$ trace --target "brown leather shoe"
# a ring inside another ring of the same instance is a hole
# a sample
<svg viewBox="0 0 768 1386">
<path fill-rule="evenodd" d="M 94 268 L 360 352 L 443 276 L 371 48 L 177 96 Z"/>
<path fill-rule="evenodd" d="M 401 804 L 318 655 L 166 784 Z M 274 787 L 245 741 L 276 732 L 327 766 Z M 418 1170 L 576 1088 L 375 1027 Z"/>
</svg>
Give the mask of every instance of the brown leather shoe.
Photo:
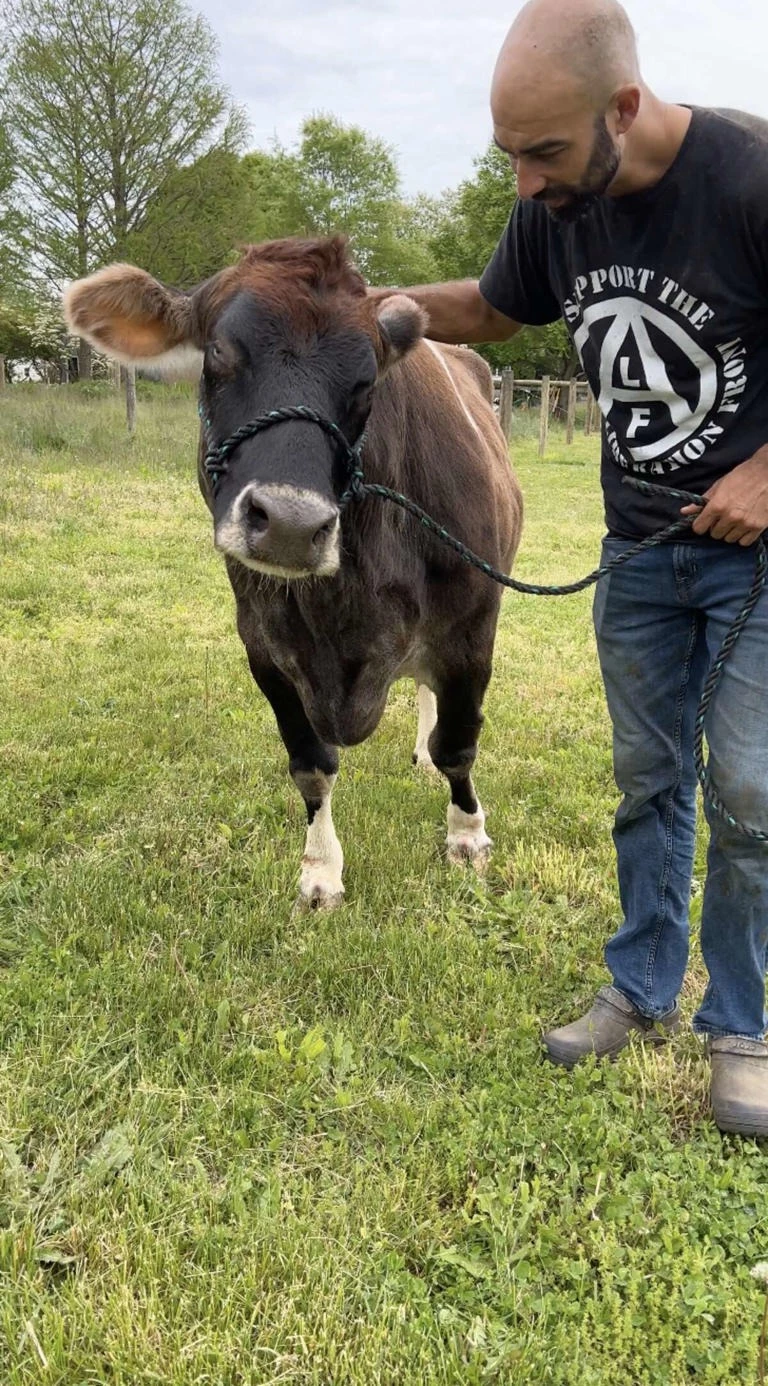
<svg viewBox="0 0 768 1386">
<path fill-rule="evenodd" d="M 737 1036 L 725 1036 L 712 1039 L 709 1045 L 711 1061 L 711 1101 L 715 1122 L 721 1131 L 755 1137 L 768 1136 L 768 1044 L 761 1040 L 754 1040 Z"/>
<path fill-rule="evenodd" d="M 681 1017 L 678 1006 L 656 1021 L 642 1015 L 622 993 L 609 984 L 600 990 L 589 1012 L 574 1022 L 550 1031 L 542 1037 L 548 1057 L 555 1063 L 570 1069 L 581 1059 L 592 1053 L 600 1057 L 614 1057 L 626 1046 L 632 1033 L 640 1033 L 645 1041 L 656 1044 L 663 1043 L 679 1026 Z"/>
</svg>

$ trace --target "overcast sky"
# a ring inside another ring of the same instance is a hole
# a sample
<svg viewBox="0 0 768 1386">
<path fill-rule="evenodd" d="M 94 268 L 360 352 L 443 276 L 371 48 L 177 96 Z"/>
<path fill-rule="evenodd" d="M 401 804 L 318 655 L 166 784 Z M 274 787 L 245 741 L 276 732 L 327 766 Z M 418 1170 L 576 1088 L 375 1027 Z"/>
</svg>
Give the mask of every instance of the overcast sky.
<svg viewBox="0 0 768 1386">
<path fill-rule="evenodd" d="M 326 111 L 386 139 L 397 151 L 406 191 L 438 193 L 471 173 L 472 159 L 484 149 L 490 134 L 488 94 L 492 69 L 503 35 L 521 5 L 515 0 L 507 7 L 495 0 L 271 0 L 267 5 L 255 0 L 205 0 L 201 7 L 221 42 L 221 73 L 237 101 L 245 106 L 251 122 L 251 145 L 267 145 L 275 136 L 284 144 L 292 143 L 306 114 Z M 768 7 L 765 0 L 624 0 L 639 37 L 641 62 L 646 81 L 664 98 L 708 105 L 732 105 L 768 117 Z"/>
</svg>

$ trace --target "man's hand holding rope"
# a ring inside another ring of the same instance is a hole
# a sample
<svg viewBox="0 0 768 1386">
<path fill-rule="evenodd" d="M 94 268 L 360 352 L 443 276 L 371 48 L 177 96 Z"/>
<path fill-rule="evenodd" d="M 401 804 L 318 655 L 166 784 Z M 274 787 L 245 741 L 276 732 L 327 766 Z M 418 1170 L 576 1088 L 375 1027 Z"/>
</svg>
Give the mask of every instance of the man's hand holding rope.
<svg viewBox="0 0 768 1386">
<path fill-rule="evenodd" d="M 702 508 L 687 504 L 681 511 L 681 515 L 696 515 L 691 528 L 698 535 L 710 534 L 712 538 L 746 546 L 754 544 L 763 532 L 768 530 L 768 445 L 765 445 L 746 461 L 738 465 L 703 493 L 706 505 Z"/>
</svg>

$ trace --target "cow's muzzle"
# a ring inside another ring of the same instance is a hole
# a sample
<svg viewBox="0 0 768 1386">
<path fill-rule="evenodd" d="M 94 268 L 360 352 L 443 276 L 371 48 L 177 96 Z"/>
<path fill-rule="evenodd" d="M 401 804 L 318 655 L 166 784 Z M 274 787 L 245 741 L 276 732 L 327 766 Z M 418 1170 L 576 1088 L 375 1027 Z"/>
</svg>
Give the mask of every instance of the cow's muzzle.
<svg viewBox="0 0 768 1386">
<path fill-rule="evenodd" d="M 286 578 L 330 576 L 338 570 L 340 524 L 338 506 L 316 493 L 282 484 L 262 485 L 255 481 L 244 488 L 235 499 L 229 512 L 215 528 L 216 548 L 255 570 Z"/>
</svg>

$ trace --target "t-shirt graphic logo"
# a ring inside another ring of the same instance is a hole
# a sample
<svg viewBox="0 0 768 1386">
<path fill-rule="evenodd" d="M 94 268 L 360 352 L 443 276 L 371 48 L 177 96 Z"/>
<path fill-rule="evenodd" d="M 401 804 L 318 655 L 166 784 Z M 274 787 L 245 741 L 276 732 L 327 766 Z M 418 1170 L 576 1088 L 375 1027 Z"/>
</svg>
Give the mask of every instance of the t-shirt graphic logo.
<svg viewBox="0 0 768 1386">
<path fill-rule="evenodd" d="M 675 452 L 667 465 L 672 469 L 694 459 L 706 445 L 679 454 L 715 411 L 721 387 L 717 361 L 697 339 L 668 313 L 637 297 L 625 296 L 600 300 L 584 306 L 581 323 L 573 338 L 583 365 L 586 349 L 599 373 L 599 407 L 608 427 L 620 441 L 623 452 L 641 470 L 662 470 L 648 465 Z"/>
</svg>

